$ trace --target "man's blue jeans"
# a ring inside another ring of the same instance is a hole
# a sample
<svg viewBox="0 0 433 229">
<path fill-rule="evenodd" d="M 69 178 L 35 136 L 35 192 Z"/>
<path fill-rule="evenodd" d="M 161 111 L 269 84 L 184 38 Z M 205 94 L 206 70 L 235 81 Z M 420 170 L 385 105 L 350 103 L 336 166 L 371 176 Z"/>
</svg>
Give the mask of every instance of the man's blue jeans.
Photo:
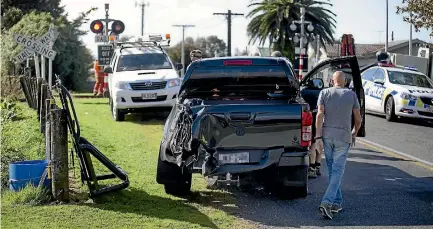
<svg viewBox="0 0 433 229">
<path fill-rule="evenodd" d="M 350 146 L 350 144 L 345 142 L 340 141 L 335 139 L 323 138 L 323 143 L 324 153 L 326 158 L 326 162 L 328 171 L 328 179 L 329 183 L 325 195 L 323 196 L 322 203 L 333 204 L 337 204 L 341 206 L 343 202 L 343 200 L 340 187 L 344 172 L 347 157 Z"/>
</svg>

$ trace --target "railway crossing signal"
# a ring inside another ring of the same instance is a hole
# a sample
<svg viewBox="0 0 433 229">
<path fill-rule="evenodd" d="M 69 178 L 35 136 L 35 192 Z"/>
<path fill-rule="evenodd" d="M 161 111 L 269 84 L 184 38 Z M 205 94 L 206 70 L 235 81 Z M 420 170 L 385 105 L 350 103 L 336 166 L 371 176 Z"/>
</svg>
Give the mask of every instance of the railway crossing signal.
<svg viewBox="0 0 433 229">
<path fill-rule="evenodd" d="M 91 22 L 90 27 L 91 31 L 96 34 L 104 33 L 103 32 L 104 26 L 102 21 L 100 20 L 95 20 Z"/>
</svg>

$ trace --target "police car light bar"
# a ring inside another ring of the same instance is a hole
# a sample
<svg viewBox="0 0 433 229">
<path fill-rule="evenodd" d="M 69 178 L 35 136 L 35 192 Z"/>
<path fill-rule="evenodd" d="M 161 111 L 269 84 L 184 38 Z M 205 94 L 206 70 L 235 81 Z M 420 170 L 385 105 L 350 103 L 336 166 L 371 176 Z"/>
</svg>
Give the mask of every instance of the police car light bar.
<svg viewBox="0 0 433 229">
<path fill-rule="evenodd" d="M 404 66 L 404 69 L 414 71 L 418 71 L 418 69 L 414 67 L 408 66 Z"/>
</svg>

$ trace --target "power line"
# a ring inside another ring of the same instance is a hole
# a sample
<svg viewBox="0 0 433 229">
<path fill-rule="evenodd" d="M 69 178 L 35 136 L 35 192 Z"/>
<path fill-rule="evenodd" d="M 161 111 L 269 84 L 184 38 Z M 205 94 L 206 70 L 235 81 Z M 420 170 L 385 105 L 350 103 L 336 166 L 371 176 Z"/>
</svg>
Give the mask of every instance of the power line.
<svg viewBox="0 0 433 229">
<path fill-rule="evenodd" d="M 232 13 L 229 9 L 227 13 L 213 13 L 213 15 L 223 15 L 227 17 L 228 36 L 227 41 L 227 55 L 230 56 L 231 56 L 231 32 L 232 20 L 232 16 L 242 16 L 245 14 L 237 13 Z"/>
<path fill-rule="evenodd" d="M 182 27 L 182 35 L 181 52 L 181 61 L 184 68 L 185 70 L 185 58 L 184 60 L 185 53 L 184 46 L 185 32 L 185 28 L 191 27 L 195 27 L 195 25 L 185 24 L 181 25 L 171 25 L 174 27 Z M 184 71 L 182 68 L 181 72 L 181 76 L 183 79 L 184 75 Z"/>
</svg>

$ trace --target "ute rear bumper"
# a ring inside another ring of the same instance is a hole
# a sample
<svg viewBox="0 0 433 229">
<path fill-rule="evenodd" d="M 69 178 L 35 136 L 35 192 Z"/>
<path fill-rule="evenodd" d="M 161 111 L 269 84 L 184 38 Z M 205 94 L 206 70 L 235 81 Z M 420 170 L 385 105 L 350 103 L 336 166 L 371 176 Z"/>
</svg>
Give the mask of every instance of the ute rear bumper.
<svg viewBox="0 0 433 229">
<path fill-rule="evenodd" d="M 269 150 L 260 150 L 250 151 L 250 163 L 240 164 L 223 164 L 218 166 L 209 176 L 213 176 L 224 175 L 228 173 L 233 174 L 239 174 L 252 172 L 274 167 L 280 168 L 281 167 L 308 167 L 309 163 L 308 153 L 300 151 L 298 152 L 285 152 L 284 149 L 273 149 Z M 221 152 L 215 152 L 215 157 L 218 159 Z M 226 154 L 229 152 L 225 151 L 222 153 Z M 237 153 L 234 150 L 233 153 Z"/>
</svg>

